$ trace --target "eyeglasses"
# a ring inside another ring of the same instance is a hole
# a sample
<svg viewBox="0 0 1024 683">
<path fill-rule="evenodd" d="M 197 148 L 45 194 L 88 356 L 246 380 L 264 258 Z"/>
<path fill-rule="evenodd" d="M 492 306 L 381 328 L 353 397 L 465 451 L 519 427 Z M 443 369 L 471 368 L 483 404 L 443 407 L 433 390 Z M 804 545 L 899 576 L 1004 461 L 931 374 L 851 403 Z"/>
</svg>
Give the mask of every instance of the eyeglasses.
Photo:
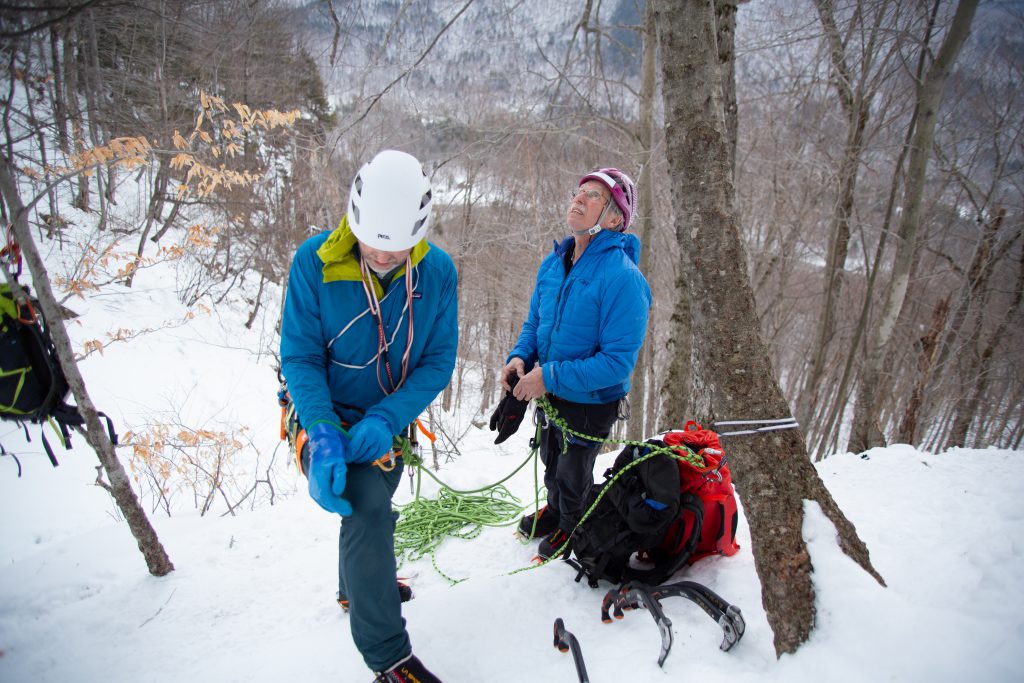
<svg viewBox="0 0 1024 683">
<path fill-rule="evenodd" d="M 595 201 L 602 200 L 605 204 L 609 201 L 599 190 L 593 189 L 587 190 L 581 187 L 575 190 L 570 190 L 569 195 L 571 201 L 576 199 L 581 194 L 585 194 L 587 201 Z"/>
</svg>

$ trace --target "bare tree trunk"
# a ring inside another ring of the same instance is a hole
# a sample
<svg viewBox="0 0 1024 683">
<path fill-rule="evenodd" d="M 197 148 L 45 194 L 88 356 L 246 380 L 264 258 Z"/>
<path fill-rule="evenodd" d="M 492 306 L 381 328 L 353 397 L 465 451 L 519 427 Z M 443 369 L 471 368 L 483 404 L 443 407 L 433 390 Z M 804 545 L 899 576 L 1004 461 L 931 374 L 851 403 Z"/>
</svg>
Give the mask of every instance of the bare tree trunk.
<svg viewBox="0 0 1024 683">
<path fill-rule="evenodd" d="M 260 279 L 252 310 L 245 323 L 246 329 L 251 329 L 254 322 L 258 314 L 262 304 L 262 298 L 267 280 L 266 276 L 261 271 L 260 275 Z"/>
<path fill-rule="evenodd" d="M 639 107 L 639 128 L 638 132 L 640 173 L 638 179 L 639 207 L 634 230 L 641 242 L 639 268 L 649 279 L 651 275 L 651 213 L 653 205 L 653 177 L 651 171 L 651 146 L 656 78 L 657 38 L 652 9 L 649 4 L 645 8 L 643 31 L 643 55 L 642 78 Z M 632 377 L 632 411 L 628 422 L 627 437 L 640 440 L 645 439 L 654 416 L 647 414 L 645 397 L 650 390 L 647 379 L 651 372 L 654 359 L 653 340 L 654 317 L 649 315 L 646 336 Z"/>
<path fill-rule="evenodd" d="M 903 416 L 900 422 L 897 441 L 902 443 L 915 444 L 917 426 L 925 388 L 929 381 L 939 348 L 939 338 L 947 322 L 949 311 L 949 296 L 938 301 L 932 315 L 932 321 L 927 332 L 920 340 L 920 355 L 918 361 L 918 376 Z"/>
<path fill-rule="evenodd" d="M 856 363 L 861 353 L 861 344 L 867 333 L 870 317 L 871 305 L 882 260 L 885 254 L 898 193 L 903 175 L 904 162 L 909 152 L 913 137 L 913 130 L 917 117 L 917 108 L 915 107 L 900 154 L 896 160 L 878 243 L 876 245 L 874 259 L 869 262 L 867 282 L 858 319 L 850 346 L 851 352 L 847 355 L 841 377 L 823 424 L 819 426 L 812 450 L 816 460 L 820 460 L 838 444 L 840 422 L 846 410 L 857 370 Z M 924 59 L 931 32 L 930 23 L 917 67 L 916 76 L 919 81 L 924 71 Z"/>
<path fill-rule="evenodd" d="M 4 152 L 8 158 L 13 158 L 14 152 L 14 143 L 15 137 L 11 128 L 11 119 L 14 103 L 14 98 L 17 80 L 13 76 L 17 69 L 17 56 L 16 43 L 12 40 L 9 46 L 10 52 L 8 66 L 8 73 L 12 75 L 8 80 L 3 106 L 3 123 L 5 138 L 5 147 Z"/>
<path fill-rule="evenodd" d="M 676 279 L 676 303 L 670 321 L 670 331 L 668 343 L 669 360 L 664 382 L 661 387 L 662 401 L 662 417 L 665 425 L 684 425 L 686 421 L 698 415 L 694 399 L 697 392 L 693 389 L 692 356 L 692 327 L 689 284 L 685 276 L 681 274 Z"/>
<path fill-rule="evenodd" d="M 57 202 L 55 188 L 49 185 L 46 189 L 48 207 L 47 234 L 51 236 L 58 227 L 59 209 Z M 36 127 L 35 131 L 41 165 L 45 168 L 50 166 L 48 150 L 48 142 L 44 127 Z M 25 102 L 29 115 L 30 120 L 37 120 L 33 93 L 26 79 L 25 85 Z M 25 67 L 26 73 L 34 61 L 31 55 L 34 37 L 28 37 L 25 44 Z M 40 64 L 46 65 L 46 57 L 43 45 L 40 41 L 39 49 Z"/>
<path fill-rule="evenodd" d="M 858 385 L 853 425 L 849 448 L 861 452 L 885 442 L 878 422 L 880 408 L 878 398 L 881 367 L 889 341 L 904 303 L 916 250 L 926 172 L 934 136 L 935 125 L 947 78 L 969 32 L 979 0 L 960 0 L 949 30 L 935 59 L 917 88 L 918 112 L 907 170 L 902 207 L 902 216 L 897 233 L 896 255 L 891 278 L 885 294 L 883 308 L 869 340 L 865 362 Z"/>
<path fill-rule="evenodd" d="M 1001 428 L 1007 430 L 1011 421 L 1013 423 L 1012 434 L 1006 439 L 1007 447 L 1014 450 L 1019 450 L 1021 447 L 1022 438 L 1024 438 L 1024 385 L 1018 385 L 1012 392 L 1012 397 L 1007 403 L 1011 406 L 1017 406 L 1015 411 L 1007 410 L 1004 415 L 1004 423 Z"/>
<path fill-rule="evenodd" d="M 481 360 L 484 367 L 483 376 L 483 383 L 479 408 L 479 412 L 483 413 L 491 406 L 497 386 L 496 373 L 491 370 L 489 361 L 495 354 L 499 323 L 499 306 L 492 288 L 484 286 L 484 292 L 487 315 L 485 342 Z M 499 357 L 500 367 L 504 365 L 503 358 Z"/>
<path fill-rule="evenodd" d="M 1005 447 L 1015 450 L 1019 447 L 1013 444 L 1015 431 L 1019 429 L 1019 410 L 1015 409 L 1022 405 L 1021 402 L 1024 395 L 1024 386 L 1014 382 L 1005 382 L 1004 388 L 996 405 L 1005 407 L 996 414 L 992 414 L 991 419 L 994 424 L 989 430 L 990 441 L 997 441 Z M 976 444 L 976 447 L 981 447 L 985 444 Z"/>
<path fill-rule="evenodd" d="M 146 221 L 140 236 L 133 268 L 129 270 L 124 282 L 126 287 L 131 288 L 133 284 L 135 274 L 142 260 L 145 244 L 154 223 L 160 220 L 166 195 L 169 176 L 169 162 L 161 156 L 156 176 L 154 179 L 153 188 L 146 216 Z"/>
<path fill-rule="evenodd" d="M 725 127 L 729 157 L 729 165 L 735 179 L 738 120 L 738 109 L 735 80 L 735 36 L 737 0 L 715 0 L 715 8 L 718 54 L 718 62 L 720 67 Z"/>
<path fill-rule="evenodd" d="M 100 129 L 99 120 L 101 116 L 100 107 L 100 99 L 103 86 L 103 81 L 98 58 L 98 45 L 95 27 L 95 16 L 93 10 L 88 11 L 88 48 L 85 52 L 85 57 L 90 62 L 85 70 L 86 78 L 86 85 L 85 89 L 87 108 L 87 124 L 93 149 L 99 147 L 102 143 L 103 134 Z M 96 228 L 101 231 L 106 229 L 108 217 L 108 192 L 105 186 L 103 170 L 98 168 L 94 175 L 97 188 L 97 197 L 99 204 L 99 216 Z"/>
<path fill-rule="evenodd" d="M 864 293 L 860 312 L 850 345 L 851 353 L 847 354 L 839 384 L 833 395 L 823 427 L 819 427 L 812 451 L 818 461 L 838 447 L 840 424 L 849 402 L 851 387 L 855 388 L 855 380 L 864 351 L 861 346 L 868 332 L 872 303 L 882 262 L 885 255 L 898 196 L 904 174 L 904 164 L 912 146 L 920 104 L 919 100 L 915 104 L 900 153 L 894 164 L 894 171 L 874 258 L 868 264 L 867 286 Z M 928 18 L 914 74 L 915 82 L 921 82 L 924 77 L 939 4 L 935 1 Z M 868 245 L 864 243 L 863 248 L 866 254 Z"/>
<path fill-rule="evenodd" d="M 335 64 L 339 39 L 341 35 L 342 29 L 338 16 L 333 5 L 333 0 L 324 0 L 329 12 L 330 17 L 334 26 L 334 31 L 332 40 L 332 44 L 329 62 L 330 66 L 334 66 Z"/>
<path fill-rule="evenodd" d="M 80 104 L 78 98 L 78 87 L 80 70 L 76 55 L 77 50 L 76 45 L 80 36 L 78 28 L 80 22 L 77 18 L 66 26 L 63 49 L 66 97 L 65 102 L 71 127 L 71 133 L 73 148 L 76 154 L 81 154 L 85 148 L 83 137 L 83 119 Z M 90 195 L 88 180 L 85 174 L 78 174 L 75 178 L 77 182 L 77 190 L 73 203 L 75 207 L 83 211 L 89 211 Z"/>
<path fill-rule="evenodd" d="M 680 245 L 680 269 L 689 284 L 693 337 L 694 385 L 702 390 L 709 402 L 706 418 L 767 419 L 790 414 L 761 337 L 734 208 L 735 201 L 717 57 L 714 0 L 658 1 L 655 6 L 662 56 L 666 118 L 666 151 L 673 182 L 672 198 L 677 217 L 676 232 Z M 801 432 L 795 430 L 754 437 L 731 445 L 733 475 L 750 525 L 755 564 L 762 586 L 762 600 L 773 632 L 776 655 L 795 652 L 813 631 L 815 614 L 811 559 L 802 536 L 804 499 L 816 501 L 837 529 L 840 547 L 883 585 L 884 581 L 870 563 L 868 550 L 820 480 L 810 462 Z"/>
<path fill-rule="evenodd" d="M 960 349 L 965 348 L 964 336 L 967 323 L 972 311 L 981 317 L 994 269 L 1001 256 L 996 246 L 1006 213 L 1005 208 L 999 208 L 992 217 L 992 211 L 978 211 L 978 221 L 982 226 L 982 232 L 968 268 L 964 275 L 962 285 L 937 351 L 937 358 L 934 364 L 940 373 L 944 372 L 950 385 L 963 385 L 965 375 L 957 372 Z M 941 402 L 948 397 L 949 391 L 941 392 L 942 396 L 936 402 Z M 966 381 L 973 384 L 974 379 L 968 372 Z M 975 330 L 981 324 L 981 320 L 975 320 Z"/>
<path fill-rule="evenodd" d="M 60 54 L 60 38 L 57 26 L 50 26 L 49 37 L 50 58 L 54 75 L 53 86 L 54 115 L 59 147 L 65 155 L 69 154 L 69 141 L 67 127 L 67 113 L 65 103 L 65 94 L 64 90 L 62 60 Z"/>
<path fill-rule="evenodd" d="M 970 389 L 961 393 L 956 403 L 952 427 L 945 447 L 965 446 L 971 424 L 978 415 L 978 408 L 987 390 L 991 363 L 995 351 L 1002 343 L 1011 323 L 1016 324 L 1019 319 L 1022 301 L 1024 297 L 1024 257 L 1019 263 L 1018 276 L 1015 285 L 1013 299 L 1006 314 L 989 339 L 985 348 L 970 365 L 969 377 L 974 379 Z"/>
<path fill-rule="evenodd" d="M 853 213 L 855 193 L 863 148 L 866 125 L 870 115 L 869 101 L 872 95 L 867 89 L 866 81 L 871 68 L 874 44 L 881 18 L 881 11 L 876 16 L 876 23 L 869 36 L 856 89 L 834 14 L 834 0 L 815 0 L 828 43 L 832 66 L 832 79 L 848 126 L 847 139 L 839 166 L 837 194 L 829 229 L 829 243 L 824 272 L 824 287 L 821 313 L 819 317 L 809 372 L 800 391 L 796 413 L 801 424 L 811 425 L 816 408 L 820 405 L 819 396 L 832 340 L 835 333 L 839 302 L 841 298 L 851 235 L 851 220 Z"/>
<path fill-rule="evenodd" d="M 151 241 L 157 243 L 172 226 L 181 208 L 181 202 L 177 200 L 172 200 L 171 209 L 159 230 L 152 236 Z"/>
<path fill-rule="evenodd" d="M 76 404 L 86 421 L 85 439 L 96 453 L 109 483 L 100 483 L 112 496 L 125 518 L 152 575 L 163 576 L 173 571 L 174 567 L 132 489 L 128 475 L 118 459 L 112 443 L 100 421 L 74 357 L 73 348 L 60 314 L 59 305 L 53 294 L 47 272 L 32 237 L 27 218 L 27 210 L 22 203 L 9 160 L 0 156 L 0 190 L 11 211 L 15 236 L 20 244 L 34 284 L 39 302 L 49 326 L 60 363 L 74 396 Z"/>
</svg>

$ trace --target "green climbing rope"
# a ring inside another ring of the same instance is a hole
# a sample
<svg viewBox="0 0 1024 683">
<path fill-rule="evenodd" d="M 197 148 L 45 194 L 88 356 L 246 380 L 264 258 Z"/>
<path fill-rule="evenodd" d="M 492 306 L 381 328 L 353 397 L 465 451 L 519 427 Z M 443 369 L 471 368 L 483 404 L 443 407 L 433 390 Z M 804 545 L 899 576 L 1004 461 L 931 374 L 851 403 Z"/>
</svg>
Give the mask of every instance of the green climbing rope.
<svg viewBox="0 0 1024 683">
<path fill-rule="evenodd" d="M 545 395 L 536 399 L 538 407 L 543 411 L 548 420 L 557 426 L 562 434 L 563 441 L 562 452 L 566 452 L 568 448 L 568 437 L 571 435 L 594 443 L 613 444 L 632 446 L 648 447 L 652 445 L 645 441 L 619 440 L 608 438 L 601 438 L 581 433 L 570 428 L 566 420 L 559 415 Z M 685 448 L 686 454 L 681 456 L 675 453 L 675 458 L 685 460 L 698 469 L 704 469 L 705 465 L 703 458 L 688 448 Z M 665 452 L 672 450 L 665 448 L 658 452 Z"/>
<path fill-rule="evenodd" d="M 534 563 L 509 572 L 511 575 L 545 566 L 560 557 L 570 542 L 573 534 L 595 510 L 611 486 L 628 470 L 653 457 L 663 454 L 678 460 L 685 461 L 700 469 L 704 469 L 705 463 L 704 458 L 683 444 L 676 448 L 651 444 L 645 441 L 617 440 L 608 438 L 604 439 L 584 434 L 571 429 L 566 422 L 551 405 L 546 395 L 537 399 L 538 405 L 550 421 L 561 430 L 563 437 L 563 453 L 568 449 L 568 434 L 587 440 L 608 444 L 612 443 L 645 448 L 647 452 L 624 466 L 609 480 L 567 536 L 566 541 L 556 549 L 549 558 L 538 563 Z M 681 454 L 678 449 L 683 449 Z"/>
<path fill-rule="evenodd" d="M 399 438 L 406 467 L 416 467 L 417 481 L 414 500 L 404 505 L 396 506 L 401 513 L 394 534 L 395 554 L 400 567 L 407 560 L 415 561 L 429 556 L 436 572 L 453 585 L 465 580 L 451 577 L 439 568 L 435 552 L 447 536 L 469 540 L 480 535 L 484 527 L 498 527 L 512 525 L 526 506 L 503 485 L 533 459 L 534 463 L 535 508 L 539 506 L 540 487 L 538 481 L 537 458 L 542 426 L 539 422 L 530 453 L 512 472 L 495 483 L 472 490 L 458 490 L 449 486 L 423 465 L 421 457 L 414 453 L 408 440 Z M 593 513 L 612 483 L 632 467 L 657 455 L 664 454 L 703 469 L 705 464 L 701 456 L 684 446 L 682 455 L 678 449 L 653 445 L 647 442 L 594 437 L 573 430 L 551 405 L 545 395 L 536 400 L 547 420 L 559 428 L 563 438 L 563 452 L 567 451 L 569 435 L 595 443 L 614 444 L 641 447 L 649 451 L 616 473 L 581 517 L 569 536 Z M 420 497 L 420 486 L 424 472 L 441 486 L 437 499 Z M 546 565 L 559 557 L 570 541 L 566 541 L 551 557 L 543 562 L 519 568 L 508 574 L 514 574 Z"/>
<path fill-rule="evenodd" d="M 407 467 L 415 467 L 418 475 L 414 500 L 404 505 L 396 506 L 400 512 L 394 535 L 395 554 L 400 567 L 407 560 L 415 561 L 429 556 L 435 571 L 452 585 L 464 580 L 451 577 L 438 567 L 436 551 L 446 537 L 451 537 L 469 540 L 479 536 L 484 527 L 499 527 L 514 524 L 526 506 L 503 485 L 532 460 L 536 460 L 537 446 L 533 447 L 527 457 L 509 474 L 498 481 L 473 490 L 458 490 L 449 486 L 423 465 L 422 459 L 414 453 L 408 440 L 401 439 L 402 454 Z M 424 473 L 441 486 L 437 499 L 421 498 L 420 487 Z M 539 500 L 536 464 L 534 465 L 535 499 Z"/>
<path fill-rule="evenodd" d="M 453 585 L 463 580 L 453 578 L 440 569 L 436 560 L 435 552 L 446 537 L 451 537 L 470 540 L 479 536 L 484 527 L 507 525 L 514 521 L 523 508 L 516 497 L 501 485 L 496 485 L 484 494 L 472 495 L 457 492 L 442 487 L 436 499 L 418 498 L 400 508 L 401 516 L 395 530 L 395 553 L 400 565 L 407 559 L 413 561 L 429 556 L 436 571 Z"/>
</svg>

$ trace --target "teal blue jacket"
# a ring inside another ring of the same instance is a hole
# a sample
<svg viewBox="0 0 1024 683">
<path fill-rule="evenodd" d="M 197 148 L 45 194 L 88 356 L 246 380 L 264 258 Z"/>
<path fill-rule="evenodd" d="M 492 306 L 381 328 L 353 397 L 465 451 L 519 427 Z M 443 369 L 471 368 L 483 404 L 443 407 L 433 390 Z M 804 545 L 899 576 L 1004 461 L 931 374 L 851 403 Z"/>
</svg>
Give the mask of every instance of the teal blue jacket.
<svg viewBox="0 0 1024 683">
<path fill-rule="evenodd" d="M 631 234 L 603 230 L 594 237 L 567 275 L 564 264 L 565 255 L 573 246 L 573 237 L 557 243 L 539 267 L 528 315 L 516 344 L 508 358 L 519 357 L 525 361 L 528 370 L 540 362 L 546 391 L 568 401 L 588 404 L 607 403 L 620 398 L 628 392 L 632 372 L 645 335 L 652 298 L 648 283 L 637 267 L 640 243 L 637 237 Z"/>
<path fill-rule="evenodd" d="M 454 368 L 458 338 L 457 315 L 457 275 L 450 257 L 438 247 L 422 241 L 412 250 L 412 316 L 413 332 L 407 377 L 399 389 L 388 395 L 380 385 L 391 388 L 383 361 L 378 363 L 378 325 L 370 311 L 357 258 L 353 251 L 356 241 L 344 219 L 337 230 L 308 238 L 297 250 L 291 266 L 283 316 L 280 347 L 282 371 L 302 426 L 308 428 L 319 422 L 354 424 L 367 415 L 378 415 L 386 420 L 395 434 L 416 419 L 449 382 Z M 380 305 L 388 347 L 387 356 L 395 382 L 399 381 L 409 322 L 405 272 L 404 266 L 384 291 L 376 277 L 371 275 L 373 289 Z"/>
</svg>

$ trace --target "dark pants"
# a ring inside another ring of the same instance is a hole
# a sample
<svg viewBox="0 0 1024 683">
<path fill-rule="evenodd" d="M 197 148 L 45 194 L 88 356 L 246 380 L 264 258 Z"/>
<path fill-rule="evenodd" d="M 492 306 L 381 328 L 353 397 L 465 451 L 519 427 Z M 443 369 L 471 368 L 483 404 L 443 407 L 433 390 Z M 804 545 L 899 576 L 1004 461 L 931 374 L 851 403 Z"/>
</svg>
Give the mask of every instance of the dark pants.
<svg viewBox="0 0 1024 683">
<path fill-rule="evenodd" d="M 370 670 L 381 671 L 411 653 L 411 645 L 402 615 L 399 593 L 396 587 L 397 575 L 393 536 L 398 514 L 392 510 L 391 499 L 401 479 L 404 463 L 399 459 L 396 467 L 388 473 L 371 464 L 349 464 L 344 497 L 352 504 L 353 514 L 342 519 L 339 537 L 339 591 L 349 599 L 349 619 L 353 640 Z"/>
<path fill-rule="evenodd" d="M 541 435 L 540 456 L 545 466 L 544 481 L 547 491 L 547 503 L 551 509 L 558 512 L 560 528 L 567 533 L 571 532 L 582 516 L 588 495 L 593 485 L 593 467 L 602 444 L 568 434 L 568 449 L 563 453 L 564 442 L 562 431 L 549 419 Z M 578 433 L 601 439 L 607 438 L 617 417 L 619 401 L 603 404 L 584 404 L 565 401 L 549 394 L 548 397 L 558 417 L 566 421 L 569 428 Z"/>
</svg>

